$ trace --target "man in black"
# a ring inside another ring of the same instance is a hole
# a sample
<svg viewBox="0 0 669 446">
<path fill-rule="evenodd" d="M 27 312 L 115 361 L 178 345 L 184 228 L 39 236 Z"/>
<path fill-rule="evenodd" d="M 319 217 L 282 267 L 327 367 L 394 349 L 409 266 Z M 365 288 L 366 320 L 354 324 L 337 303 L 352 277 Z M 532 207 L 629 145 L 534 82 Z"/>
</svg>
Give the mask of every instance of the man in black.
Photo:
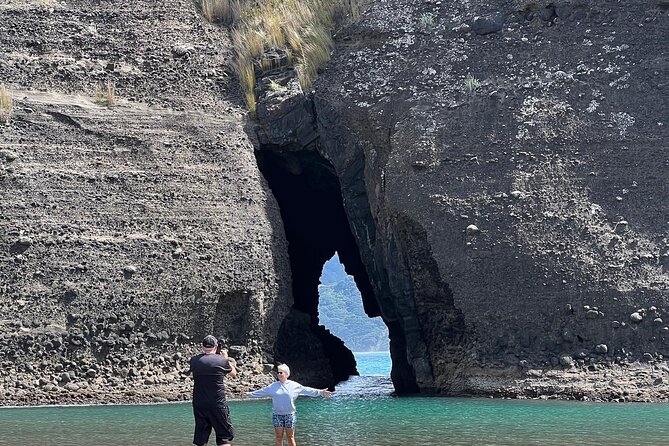
<svg viewBox="0 0 669 446">
<path fill-rule="evenodd" d="M 198 446 L 206 445 L 213 427 L 216 433 L 216 445 L 230 445 L 234 435 L 225 395 L 225 388 L 224 375 L 229 374 L 233 379 L 237 374 L 236 369 L 228 360 L 226 351 L 216 354 L 217 341 L 215 337 L 208 335 L 203 339 L 203 353 L 190 358 L 190 370 L 193 374 L 194 383 L 193 396 L 193 410 L 195 421 L 195 427 L 193 443 Z"/>
</svg>

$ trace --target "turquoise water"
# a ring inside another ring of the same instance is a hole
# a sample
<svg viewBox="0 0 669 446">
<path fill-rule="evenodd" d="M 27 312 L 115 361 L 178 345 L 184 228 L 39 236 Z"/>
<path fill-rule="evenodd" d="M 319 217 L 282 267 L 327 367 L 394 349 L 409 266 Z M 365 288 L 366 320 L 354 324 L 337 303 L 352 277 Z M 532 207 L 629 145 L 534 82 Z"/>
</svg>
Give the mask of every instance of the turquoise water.
<svg viewBox="0 0 669 446">
<path fill-rule="evenodd" d="M 335 396 L 328 400 L 303 398 L 298 401 L 297 443 L 301 446 L 364 445 L 392 446 L 409 445 L 582 445 L 602 446 L 631 445 L 669 445 L 669 405 L 655 404 L 603 404 L 549 401 L 443 398 L 398 398 L 391 395 L 392 388 L 387 377 L 378 372 L 376 376 L 355 377 L 338 387 Z M 108 446 L 135 445 L 187 445 L 191 443 L 192 417 L 190 404 L 166 404 L 146 406 L 119 406 L 16 408 L 0 409 L 0 445 L 38 444 L 45 445 L 86 446 L 97 444 Z M 230 406 L 236 430 L 235 446 L 274 446 L 270 417 L 270 402 L 265 400 L 231 401 Z M 372 362 L 383 362 L 374 354 L 356 355 L 361 370 Z"/>
<path fill-rule="evenodd" d="M 390 377 L 391 363 L 389 352 L 361 352 L 359 353 L 354 353 L 356 360 L 358 372 L 359 372 L 361 376 L 381 376 Z"/>
</svg>

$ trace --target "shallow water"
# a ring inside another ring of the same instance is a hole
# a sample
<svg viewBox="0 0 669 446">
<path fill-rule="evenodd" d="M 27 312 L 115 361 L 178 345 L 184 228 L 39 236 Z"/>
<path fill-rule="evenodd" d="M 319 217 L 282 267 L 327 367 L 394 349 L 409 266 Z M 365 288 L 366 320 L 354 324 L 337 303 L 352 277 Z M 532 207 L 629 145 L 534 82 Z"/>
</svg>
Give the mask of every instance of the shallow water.
<svg viewBox="0 0 669 446">
<path fill-rule="evenodd" d="M 356 361 L 356 366 L 360 375 L 363 376 L 380 376 L 389 377 L 391 370 L 391 361 L 389 352 L 362 352 L 360 353 L 354 353 Z"/>
<path fill-rule="evenodd" d="M 577 402 L 410 397 L 400 398 L 392 396 L 392 387 L 386 375 L 379 373 L 375 376 L 355 377 L 339 386 L 334 396 L 329 400 L 304 398 L 298 400 L 298 417 L 297 438 L 299 446 L 366 445 L 390 446 L 399 445 L 587 445 L 593 446 L 669 445 L 669 404 L 601 404 Z M 163 404 L 165 405 L 20 408 L 0 409 L 0 445 L 32 444 L 82 446 L 101 444 L 108 446 L 135 445 L 188 445 L 192 438 L 192 417 L 190 404 Z M 274 446 L 270 416 L 271 404 L 268 400 L 231 401 L 230 407 L 236 431 L 235 446 Z M 379 358 L 362 358 L 373 362 Z"/>
</svg>

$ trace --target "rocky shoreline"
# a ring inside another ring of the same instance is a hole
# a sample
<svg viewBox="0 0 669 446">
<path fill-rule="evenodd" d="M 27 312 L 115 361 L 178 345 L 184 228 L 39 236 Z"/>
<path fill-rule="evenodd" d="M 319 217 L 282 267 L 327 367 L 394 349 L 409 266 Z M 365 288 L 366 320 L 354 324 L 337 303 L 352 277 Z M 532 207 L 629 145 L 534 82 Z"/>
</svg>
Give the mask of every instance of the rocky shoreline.
<svg viewBox="0 0 669 446">
<path fill-rule="evenodd" d="M 111 360 L 106 362 L 117 363 L 118 367 L 111 367 L 86 359 L 77 361 L 65 360 L 54 364 L 44 361 L 37 363 L 20 361 L 14 365 L 3 363 L 3 369 L 0 373 L 0 406 L 90 405 L 166 403 L 191 400 L 193 383 L 191 375 L 187 373 L 189 356 L 198 352 L 194 347 L 192 351 L 159 353 L 152 351 L 133 357 L 121 355 L 110 355 Z M 244 392 L 272 383 L 271 364 L 261 364 L 255 361 L 240 358 L 237 362 L 239 373 L 236 379 L 227 379 L 227 392 L 230 398 L 240 398 Z"/>
<path fill-rule="evenodd" d="M 449 393 L 435 395 L 445 397 L 479 397 L 511 399 L 557 400 L 626 403 L 669 403 L 669 370 L 665 365 L 635 362 L 620 364 L 574 365 L 563 370 L 519 369 L 514 370 L 500 369 L 498 375 L 491 374 L 489 369 L 470 370 L 467 378 L 460 388 L 453 388 Z M 171 367 L 163 367 L 161 372 L 150 366 L 145 365 L 139 370 L 131 368 L 131 374 L 124 379 L 107 376 L 97 377 L 88 372 L 81 372 L 88 366 L 72 367 L 58 375 L 51 375 L 51 379 L 41 378 L 36 380 L 34 374 L 24 373 L 8 376 L 6 372 L 0 382 L 0 407 L 37 406 L 157 404 L 165 403 L 190 402 L 192 393 L 192 378 L 185 373 L 188 368 L 187 359 L 177 354 L 173 354 L 180 360 Z M 228 398 L 232 400 L 244 399 L 244 392 L 264 386 L 274 380 L 270 373 L 258 373 L 256 368 L 272 366 L 239 362 L 239 376 L 226 382 Z M 156 363 L 164 363 L 165 356 L 156 356 Z M 125 374 L 122 368 L 119 373 Z"/>
<path fill-rule="evenodd" d="M 190 402 L 192 394 L 192 379 L 184 378 L 181 382 L 176 384 L 138 385 L 120 386 L 116 390 L 106 389 L 94 384 L 84 384 L 86 381 L 77 381 L 71 386 L 51 386 L 37 387 L 30 389 L 18 388 L 12 389 L 6 388 L 1 403 L 0 407 L 30 407 L 55 406 L 108 405 L 149 404 Z M 245 391 L 255 389 L 271 381 L 271 376 L 264 379 L 246 379 L 228 380 L 228 398 L 232 400 L 242 398 Z"/>
<path fill-rule="evenodd" d="M 27 321 L 0 321 L 0 406 L 91 405 L 122 404 L 149 404 L 190 401 L 192 393 L 192 378 L 188 373 L 190 357 L 201 352 L 201 345 L 192 337 L 172 329 L 151 327 L 143 317 L 128 309 L 121 309 L 94 318 L 75 313 L 66 314 L 66 326 Z M 669 370 L 663 357 L 646 356 L 637 359 L 580 353 L 559 357 L 559 364 L 541 364 L 535 361 L 519 360 L 516 365 L 500 362 L 459 364 L 457 378 L 445 390 L 420 393 L 444 396 L 612 402 L 669 402 Z M 276 359 L 253 340 L 248 346 L 232 344 L 224 341 L 224 346 L 235 361 L 239 373 L 236 379 L 227 379 L 227 393 L 231 399 L 242 398 L 245 391 L 256 389 L 272 382 Z M 309 371 L 302 371 L 304 375 L 296 374 L 296 380 L 304 382 Z"/>
<path fill-rule="evenodd" d="M 565 370 L 554 370 L 528 369 L 521 372 L 514 378 L 508 378 L 513 373 L 498 377 L 491 375 L 489 370 L 479 374 L 474 370 L 467 380 L 468 395 L 476 394 L 483 396 L 518 399 L 565 400 L 601 402 L 628 402 L 661 403 L 669 402 L 669 371 L 665 365 L 635 362 L 619 364 L 601 364 L 566 368 Z"/>
<path fill-rule="evenodd" d="M 95 318 L 76 313 L 66 314 L 66 326 L 51 324 L 41 324 L 36 321 L 0 321 L 0 406 L 21 406 L 158 403 L 184 401 L 191 399 L 192 378 L 189 372 L 189 358 L 201 352 L 201 345 L 193 337 L 166 327 L 162 329 L 150 326 L 145 318 L 136 314 L 128 308 L 110 312 Z M 244 392 L 267 384 L 273 380 L 271 373 L 274 367 L 274 359 L 262 350 L 257 341 L 247 346 L 224 343 L 225 347 L 235 362 L 239 373 L 237 379 L 228 379 L 228 392 L 231 397 L 240 396 Z"/>
</svg>

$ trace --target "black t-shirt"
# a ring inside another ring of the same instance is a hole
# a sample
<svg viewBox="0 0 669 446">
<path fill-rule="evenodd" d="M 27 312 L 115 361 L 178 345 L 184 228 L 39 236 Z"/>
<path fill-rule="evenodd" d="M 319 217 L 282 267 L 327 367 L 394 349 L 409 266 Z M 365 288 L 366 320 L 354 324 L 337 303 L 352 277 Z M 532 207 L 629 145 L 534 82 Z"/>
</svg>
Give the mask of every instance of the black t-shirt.
<svg viewBox="0 0 669 446">
<path fill-rule="evenodd" d="M 226 404 L 224 376 L 232 371 L 232 369 L 227 359 L 218 354 L 201 354 L 190 358 L 190 370 L 193 374 L 194 383 L 193 394 L 193 406 L 202 408 L 222 406 Z"/>
</svg>

